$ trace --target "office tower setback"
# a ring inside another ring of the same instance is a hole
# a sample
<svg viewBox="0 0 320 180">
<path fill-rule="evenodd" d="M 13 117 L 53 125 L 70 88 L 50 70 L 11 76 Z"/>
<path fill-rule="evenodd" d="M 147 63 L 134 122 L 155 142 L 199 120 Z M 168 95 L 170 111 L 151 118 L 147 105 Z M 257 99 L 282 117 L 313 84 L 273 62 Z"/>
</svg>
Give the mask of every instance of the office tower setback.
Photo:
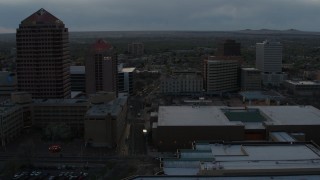
<svg viewBox="0 0 320 180">
<path fill-rule="evenodd" d="M 117 54 L 114 48 L 108 43 L 101 39 L 99 39 L 91 48 L 89 56 L 86 61 L 85 67 L 86 71 L 86 93 L 90 94 L 101 91 L 112 92 L 117 92 L 117 74 L 118 76 L 117 67 Z"/>
<path fill-rule="evenodd" d="M 68 31 L 63 22 L 42 8 L 22 21 L 20 24 L 16 34 L 17 56 L 17 71 L 18 89 L 21 91 L 25 91 L 32 94 L 32 98 L 66 98 L 70 97 L 70 72 L 69 68 L 70 64 L 69 46 L 68 37 Z"/>
<path fill-rule="evenodd" d="M 85 92 L 85 66 L 70 66 L 70 77 L 71 87 L 71 91 L 76 91 Z"/>
</svg>

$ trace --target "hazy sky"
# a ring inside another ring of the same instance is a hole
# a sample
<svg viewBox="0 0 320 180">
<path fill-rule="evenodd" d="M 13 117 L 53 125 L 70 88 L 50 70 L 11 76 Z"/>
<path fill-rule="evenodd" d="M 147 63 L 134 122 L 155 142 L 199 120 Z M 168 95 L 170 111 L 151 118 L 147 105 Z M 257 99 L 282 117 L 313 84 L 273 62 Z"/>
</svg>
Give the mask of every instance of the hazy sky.
<svg viewBox="0 0 320 180">
<path fill-rule="evenodd" d="M 0 33 L 7 32 L 14 32 L 22 20 L 39 9 L 44 8 L 64 22 L 71 31 L 87 31 L 96 30 L 100 31 L 143 30 L 202 30 L 206 31 L 223 30 L 260 29 L 264 28 L 273 29 L 288 29 L 292 28 L 301 30 L 316 31 L 320 31 L 320 0 L 0 0 Z"/>
</svg>

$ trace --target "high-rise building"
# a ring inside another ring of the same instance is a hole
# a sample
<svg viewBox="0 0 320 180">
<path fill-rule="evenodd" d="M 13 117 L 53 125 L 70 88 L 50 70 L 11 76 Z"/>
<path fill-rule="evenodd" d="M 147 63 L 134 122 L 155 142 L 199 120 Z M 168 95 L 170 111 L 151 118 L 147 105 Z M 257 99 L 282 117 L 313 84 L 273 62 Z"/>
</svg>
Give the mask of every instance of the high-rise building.
<svg viewBox="0 0 320 180">
<path fill-rule="evenodd" d="M 264 41 L 264 42 L 256 44 L 256 68 L 260 70 L 261 72 L 276 73 L 282 72 L 282 44 L 279 42 L 274 42 Z"/>
<path fill-rule="evenodd" d="M 241 56 L 241 44 L 236 42 L 235 40 L 227 40 L 222 43 L 220 45 L 219 43 L 217 55 L 220 56 Z"/>
<path fill-rule="evenodd" d="M 239 64 L 237 60 L 211 60 L 209 57 L 209 60 L 204 60 L 204 85 L 207 91 L 207 93 L 212 94 L 217 94 L 225 92 L 229 92 L 238 90 L 238 68 Z"/>
<path fill-rule="evenodd" d="M 143 43 L 139 43 L 135 42 L 136 43 L 132 43 L 128 44 L 128 50 L 129 54 L 135 57 L 138 57 L 143 55 L 144 53 L 144 45 Z"/>
<path fill-rule="evenodd" d="M 256 44 L 256 68 L 260 70 L 262 74 L 262 81 L 264 85 L 272 85 L 277 86 L 283 83 L 283 81 L 287 79 L 287 74 L 283 73 L 282 72 L 282 44 L 279 42 L 270 42 L 266 40 L 265 42 L 259 43 Z"/>
<path fill-rule="evenodd" d="M 118 76 L 117 67 L 117 54 L 113 46 L 101 39 L 100 39 L 92 46 L 90 54 L 86 61 L 85 67 L 86 71 L 86 93 L 91 94 L 100 91 L 113 92 L 117 92 L 117 74 Z"/>
<path fill-rule="evenodd" d="M 70 64 L 70 58 L 68 36 L 68 31 L 63 22 L 44 9 L 40 9 L 22 21 L 20 24 L 16 34 L 17 56 L 17 71 L 18 89 L 21 91 L 25 91 L 32 94 L 33 98 L 70 98 L 70 72 L 69 68 Z"/>
</svg>

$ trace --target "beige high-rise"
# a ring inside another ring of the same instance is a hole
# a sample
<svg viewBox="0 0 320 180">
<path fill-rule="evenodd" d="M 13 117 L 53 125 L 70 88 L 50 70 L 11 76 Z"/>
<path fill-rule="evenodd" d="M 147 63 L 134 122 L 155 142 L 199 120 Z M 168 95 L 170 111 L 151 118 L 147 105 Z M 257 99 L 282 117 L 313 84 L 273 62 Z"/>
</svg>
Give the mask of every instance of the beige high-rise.
<svg viewBox="0 0 320 180">
<path fill-rule="evenodd" d="M 39 10 L 22 21 L 17 30 L 16 36 L 17 52 L 17 69 L 18 89 L 21 91 L 25 91 L 32 94 L 33 98 L 70 98 L 70 69 L 69 71 L 70 61 L 68 35 L 68 31 L 63 22 L 42 8 Z"/>
</svg>

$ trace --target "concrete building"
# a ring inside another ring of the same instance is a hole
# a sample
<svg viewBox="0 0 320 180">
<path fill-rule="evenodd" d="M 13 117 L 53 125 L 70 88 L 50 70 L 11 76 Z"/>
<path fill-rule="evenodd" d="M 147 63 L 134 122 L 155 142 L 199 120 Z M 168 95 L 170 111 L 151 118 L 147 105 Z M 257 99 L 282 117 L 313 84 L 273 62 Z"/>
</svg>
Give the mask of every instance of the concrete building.
<svg viewBox="0 0 320 180">
<path fill-rule="evenodd" d="M 84 99 L 35 99 L 33 105 L 33 125 L 39 127 L 44 128 L 51 124 L 64 123 L 72 128 L 76 132 L 83 132 L 84 128 L 84 117 L 89 107 L 88 101 Z"/>
<path fill-rule="evenodd" d="M 0 97 L 10 97 L 10 94 L 13 92 L 17 91 L 17 80 L 16 73 L 5 71 L 0 71 Z"/>
<path fill-rule="evenodd" d="M 17 66 L 17 73 L 18 87 L 19 91 L 24 91 L 32 94 L 32 98 L 69 98 L 71 94 L 70 81 L 70 72 L 69 68 L 70 64 L 70 57 L 69 48 L 68 31 L 63 22 L 45 10 L 44 9 L 40 9 L 22 21 L 20 24 L 16 34 L 17 56 L 16 62 Z"/>
<path fill-rule="evenodd" d="M 128 45 L 128 53 L 134 57 L 139 57 L 143 55 L 144 53 L 144 44 L 142 43 L 134 42 L 129 44 Z"/>
<path fill-rule="evenodd" d="M 233 40 L 227 39 L 229 40 L 226 40 L 222 43 L 219 44 L 218 47 L 217 55 L 220 56 L 241 56 L 241 43 L 238 43 L 234 40 Z"/>
<path fill-rule="evenodd" d="M 4 146 L 18 136 L 19 136 L 23 128 L 23 110 L 20 106 L 16 106 L 16 105 L 9 101 L 5 101 L 0 104 L 0 131 L 1 145 Z"/>
<path fill-rule="evenodd" d="M 194 72 L 178 72 L 180 73 L 175 73 L 171 75 L 167 75 L 161 78 L 160 91 L 161 93 L 171 95 L 186 95 L 201 94 L 203 91 L 203 79 L 200 73 Z"/>
<path fill-rule="evenodd" d="M 220 93 L 236 91 L 239 89 L 238 84 L 238 73 L 239 61 L 235 60 L 210 60 L 210 57 L 209 60 L 204 60 L 204 85 L 208 94 L 220 94 Z"/>
<path fill-rule="evenodd" d="M 320 82 L 316 81 L 302 81 L 286 80 L 284 83 L 285 86 L 290 94 L 297 96 L 320 96 Z"/>
<path fill-rule="evenodd" d="M 127 97 L 123 96 L 105 103 L 97 104 L 93 105 L 86 113 L 84 122 L 85 126 L 84 136 L 86 144 L 90 146 L 97 147 L 108 147 L 112 148 L 117 146 L 120 142 L 125 129 L 126 122 L 127 106 Z"/>
<path fill-rule="evenodd" d="M 309 70 L 304 70 L 303 73 L 303 79 L 309 80 L 313 80 L 320 81 L 320 70 L 315 70 L 307 71 Z"/>
<path fill-rule="evenodd" d="M 85 66 L 70 66 L 70 77 L 71 87 L 71 91 L 85 92 L 85 74 Z"/>
<path fill-rule="evenodd" d="M 238 142 L 234 143 L 212 142 L 194 142 L 192 149 L 182 149 L 177 151 L 177 158 L 165 158 L 161 160 L 161 166 L 165 175 L 174 176 L 183 176 L 181 175 L 197 177 L 206 176 L 204 177 L 218 176 L 223 179 L 229 179 L 229 176 L 237 177 L 237 179 L 248 179 L 242 176 L 251 176 L 252 179 L 269 179 L 263 176 L 284 176 L 279 179 L 286 179 L 285 176 L 304 175 L 319 175 L 320 165 L 319 147 L 315 143 L 295 142 L 274 143 L 268 142 Z"/>
<path fill-rule="evenodd" d="M 0 116 L 1 124 L 0 128 L 1 132 L 0 136 L 4 145 L 12 139 L 20 134 L 22 128 L 33 126 L 45 128 L 49 125 L 62 123 L 70 127 L 73 132 L 80 135 L 84 134 L 87 143 L 90 145 L 99 147 L 100 146 L 115 147 L 119 143 L 126 125 L 127 103 L 127 96 L 122 95 L 118 98 L 116 97 L 116 93 L 101 92 L 90 95 L 88 99 L 32 99 L 30 94 L 23 92 L 15 92 L 17 93 L 12 93 L 11 100 L 0 103 Z"/>
<path fill-rule="evenodd" d="M 284 83 L 285 79 L 286 81 L 288 77 L 288 74 L 284 73 L 262 73 L 262 84 L 265 86 L 279 86 Z"/>
<path fill-rule="evenodd" d="M 279 42 L 274 42 L 264 41 L 264 42 L 256 44 L 256 68 L 260 70 L 261 72 L 278 73 L 282 72 L 282 44 Z"/>
<path fill-rule="evenodd" d="M 272 91 L 243 91 L 238 94 L 242 97 L 242 102 L 247 105 L 280 105 L 284 100 L 285 102 L 285 97 L 279 93 L 275 91 L 271 90 Z"/>
<path fill-rule="evenodd" d="M 118 66 L 118 89 L 119 93 L 128 93 L 129 95 L 133 95 L 134 91 L 134 79 L 135 69 L 134 67 L 124 68 L 123 69 L 123 64 L 122 64 Z"/>
<path fill-rule="evenodd" d="M 26 128 L 31 127 L 33 124 L 33 102 L 31 94 L 24 92 L 15 92 L 11 94 L 11 102 L 15 104 L 15 106 L 18 106 L 22 108 L 23 114 L 23 127 Z"/>
<path fill-rule="evenodd" d="M 282 44 L 279 42 L 274 42 L 264 41 L 264 42 L 256 44 L 256 68 L 261 71 L 262 75 L 262 81 L 265 86 L 269 85 L 278 86 L 283 83 L 283 81 L 287 79 L 287 74 L 283 73 L 282 70 Z"/>
<path fill-rule="evenodd" d="M 154 145 L 158 147 L 159 151 L 173 151 L 179 148 L 190 148 L 191 141 L 203 140 L 216 141 L 220 140 L 227 141 L 258 140 L 267 140 L 270 132 L 305 133 L 305 140 L 320 143 L 320 110 L 310 106 L 259 106 L 237 107 L 213 106 L 160 106 L 158 113 L 158 122 L 153 124 L 153 139 Z"/>
<path fill-rule="evenodd" d="M 117 54 L 114 48 L 108 43 L 101 39 L 99 39 L 92 45 L 89 57 L 86 61 L 85 65 L 86 75 L 86 93 L 89 94 L 95 93 L 100 91 L 113 92 L 117 92 L 117 77 L 118 73 L 117 68 Z"/>
<path fill-rule="evenodd" d="M 242 68 L 241 71 L 241 89 L 242 91 L 255 90 L 260 90 L 261 88 L 262 81 L 261 80 L 261 73 L 258 69 L 252 68 Z"/>
</svg>

